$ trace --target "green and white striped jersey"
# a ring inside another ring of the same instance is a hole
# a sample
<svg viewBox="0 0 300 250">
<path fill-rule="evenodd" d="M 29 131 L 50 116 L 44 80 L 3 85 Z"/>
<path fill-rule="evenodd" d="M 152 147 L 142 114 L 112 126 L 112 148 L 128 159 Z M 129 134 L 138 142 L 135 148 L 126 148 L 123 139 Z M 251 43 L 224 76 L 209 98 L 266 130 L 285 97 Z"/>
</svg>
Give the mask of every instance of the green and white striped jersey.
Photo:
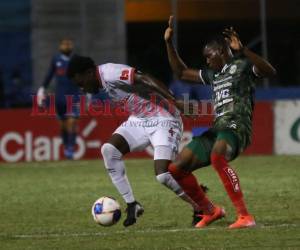
<svg viewBox="0 0 300 250">
<path fill-rule="evenodd" d="M 243 149 L 249 145 L 251 141 L 252 121 L 252 114 L 254 106 L 254 93 L 256 82 L 259 77 L 255 71 L 253 64 L 245 57 L 234 57 L 231 61 L 226 64 L 219 73 L 209 69 L 199 70 L 200 77 L 205 84 L 209 84 L 212 86 L 214 107 L 215 113 L 215 118 L 213 127 L 218 130 L 226 129 L 230 128 L 236 131 L 240 140 L 240 147 Z"/>
</svg>

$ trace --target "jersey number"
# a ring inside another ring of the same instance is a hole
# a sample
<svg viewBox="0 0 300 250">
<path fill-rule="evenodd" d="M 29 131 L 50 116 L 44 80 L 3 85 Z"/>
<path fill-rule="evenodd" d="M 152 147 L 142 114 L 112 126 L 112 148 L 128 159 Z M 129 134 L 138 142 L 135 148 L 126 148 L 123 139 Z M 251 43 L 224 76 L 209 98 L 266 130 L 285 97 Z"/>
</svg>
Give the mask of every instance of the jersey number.
<svg viewBox="0 0 300 250">
<path fill-rule="evenodd" d="M 129 70 L 123 70 L 120 77 L 121 80 L 128 80 L 129 78 Z"/>
</svg>

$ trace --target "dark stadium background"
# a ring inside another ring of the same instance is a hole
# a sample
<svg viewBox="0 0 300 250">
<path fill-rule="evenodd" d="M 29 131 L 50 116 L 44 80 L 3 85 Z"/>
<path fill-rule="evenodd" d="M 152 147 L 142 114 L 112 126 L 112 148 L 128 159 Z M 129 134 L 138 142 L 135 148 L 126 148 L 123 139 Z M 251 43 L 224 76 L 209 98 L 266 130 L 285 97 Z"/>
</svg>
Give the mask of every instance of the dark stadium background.
<svg viewBox="0 0 300 250">
<path fill-rule="evenodd" d="M 153 74 L 168 84 L 172 83 L 172 79 L 164 48 L 163 35 L 168 16 L 172 11 L 176 2 L 178 22 L 178 45 L 180 53 L 188 64 L 197 67 L 204 63 L 201 59 L 201 49 L 205 40 L 210 36 L 221 31 L 223 27 L 234 26 L 239 31 L 242 41 L 258 53 L 262 53 L 261 44 L 261 26 L 260 0 L 252 0 L 240 1 L 236 0 L 224 1 L 219 0 L 205 1 L 186 0 L 170 1 L 166 0 L 156 1 L 137 1 L 133 0 L 121 1 L 95 1 L 91 0 L 81 1 L 65 1 L 12 0 L 1 0 L 0 5 L 0 58 L 1 108 L 23 107 L 31 105 L 30 93 L 34 93 L 41 82 L 42 76 L 45 72 L 50 56 L 54 53 L 57 42 L 63 35 L 69 36 L 75 40 L 78 52 L 96 56 L 97 61 L 101 63 L 109 60 L 117 62 L 128 63 Z M 268 58 L 278 70 L 278 76 L 269 83 L 269 87 L 297 87 L 300 82 L 300 28 L 300 15 L 298 9 L 298 1 L 294 0 L 280 1 L 273 1 L 267 0 L 265 13 L 267 32 Z M 116 27 L 121 30 L 120 35 L 114 35 Z M 115 51 L 109 56 L 109 49 Z"/>
</svg>

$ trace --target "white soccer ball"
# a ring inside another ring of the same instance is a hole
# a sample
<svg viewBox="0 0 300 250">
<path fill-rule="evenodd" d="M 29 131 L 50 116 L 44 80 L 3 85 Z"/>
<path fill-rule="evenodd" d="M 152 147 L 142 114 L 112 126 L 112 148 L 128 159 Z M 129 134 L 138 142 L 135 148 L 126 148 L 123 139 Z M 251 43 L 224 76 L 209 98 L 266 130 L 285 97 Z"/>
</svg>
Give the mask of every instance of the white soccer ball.
<svg viewBox="0 0 300 250">
<path fill-rule="evenodd" d="M 121 212 L 119 203 L 113 198 L 111 197 L 102 197 L 95 201 L 95 202 L 92 207 L 92 215 L 95 222 L 100 225 L 105 226 L 109 226 L 113 225 L 117 223 L 121 217 Z"/>
</svg>

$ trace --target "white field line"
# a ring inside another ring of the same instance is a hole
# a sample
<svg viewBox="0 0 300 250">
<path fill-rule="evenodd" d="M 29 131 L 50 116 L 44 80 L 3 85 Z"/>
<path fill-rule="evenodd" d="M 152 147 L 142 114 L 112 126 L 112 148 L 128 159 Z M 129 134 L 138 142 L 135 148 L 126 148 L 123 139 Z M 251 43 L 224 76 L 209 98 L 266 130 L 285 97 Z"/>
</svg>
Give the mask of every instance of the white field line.
<svg viewBox="0 0 300 250">
<path fill-rule="evenodd" d="M 208 227 L 201 229 L 190 228 L 172 229 L 152 229 L 138 230 L 134 231 L 125 229 L 112 232 L 90 232 L 68 233 L 52 233 L 46 234 L 48 233 L 42 234 L 18 234 L 14 235 L 10 234 L 6 234 L 0 233 L 0 237 L 13 238 L 50 238 L 76 237 L 102 236 L 108 236 L 124 234 L 128 234 L 128 233 L 132 234 L 136 233 L 141 234 L 155 233 L 153 234 L 166 233 L 189 232 L 203 231 L 226 230 L 226 228 L 217 227 Z M 294 224 L 280 224 L 276 225 L 258 225 L 251 230 L 260 229 L 266 229 L 287 228 L 295 228 L 300 227 L 300 225 Z"/>
</svg>

